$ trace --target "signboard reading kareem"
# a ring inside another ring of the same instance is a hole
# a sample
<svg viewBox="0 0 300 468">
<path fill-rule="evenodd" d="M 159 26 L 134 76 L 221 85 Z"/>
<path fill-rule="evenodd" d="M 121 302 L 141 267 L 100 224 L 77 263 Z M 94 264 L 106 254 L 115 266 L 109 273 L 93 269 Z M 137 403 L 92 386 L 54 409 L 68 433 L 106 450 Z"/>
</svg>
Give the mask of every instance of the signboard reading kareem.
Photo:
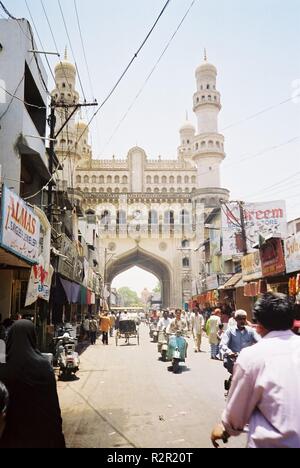
<svg viewBox="0 0 300 468">
<path fill-rule="evenodd" d="M 7 250 L 24 259 L 29 262 L 34 264 L 38 262 L 39 250 L 40 223 L 39 219 L 20 197 L 10 190 L 3 186 L 2 197 L 2 212 L 1 235 L 0 244 Z"/>
</svg>

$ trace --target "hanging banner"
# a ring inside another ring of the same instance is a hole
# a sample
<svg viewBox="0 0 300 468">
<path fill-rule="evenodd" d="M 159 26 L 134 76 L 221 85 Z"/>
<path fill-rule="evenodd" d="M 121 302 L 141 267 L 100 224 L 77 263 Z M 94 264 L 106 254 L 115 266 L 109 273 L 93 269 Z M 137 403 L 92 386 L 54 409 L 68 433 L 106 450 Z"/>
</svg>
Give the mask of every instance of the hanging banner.
<svg viewBox="0 0 300 468">
<path fill-rule="evenodd" d="M 287 235 L 286 206 L 285 201 L 272 201 L 274 202 L 246 203 L 243 205 L 243 209 L 245 232 L 247 243 L 247 249 L 249 253 L 255 251 L 252 246 L 258 243 L 260 236 L 270 238 L 271 234 L 279 238 L 285 239 Z M 222 211 L 222 223 L 223 245 L 222 251 L 224 256 L 242 255 L 244 244 L 242 228 L 240 205 L 235 202 L 229 202 Z"/>
<path fill-rule="evenodd" d="M 38 216 L 40 223 L 39 259 L 38 264 L 32 267 L 30 278 L 28 283 L 25 307 L 32 305 L 39 298 L 49 302 L 51 285 L 53 273 L 54 272 L 53 268 L 50 264 L 50 255 L 51 233 L 51 226 L 45 213 L 37 207 L 34 207 L 34 213 Z"/>
<path fill-rule="evenodd" d="M 244 282 L 252 281 L 256 279 L 260 279 L 262 276 L 262 269 L 260 256 L 260 252 L 258 250 L 254 252 L 244 256 L 241 261 L 242 265 L 242 272 L 243 276 L 242 277 Z"/>
<path fill-rule="evenodd" d="M 285 240 L 285 251 L 286 271 L 287 273 L 291 273 L 300 271 L 300 232 L 299 232 Z"/>
<path fill-rule="evenodd" d="M 27 205 L 20 197 L 3 185 L 2 194 L 2 212 L 1 233 L 0 244 L 7 250 L 30 263 L 34 264 L 38 262 L 39 254 L 40 226 L 40 222 L 38 216 Z"/>
</svg>

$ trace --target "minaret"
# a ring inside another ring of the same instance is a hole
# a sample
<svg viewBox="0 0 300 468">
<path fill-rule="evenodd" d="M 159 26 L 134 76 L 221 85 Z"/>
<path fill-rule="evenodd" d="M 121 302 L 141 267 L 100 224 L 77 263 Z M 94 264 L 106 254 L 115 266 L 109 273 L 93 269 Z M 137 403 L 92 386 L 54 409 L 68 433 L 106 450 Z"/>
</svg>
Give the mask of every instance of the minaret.
<svg viewBox="0 0 300 468">
<path fill-rule="evenodd" d="M 196 131 L 194 126 L 188 121 L 188 113 L 186 116 L 186 120 L 181 127 L 179 131 L 180 135 L 180 145 L 178 149 L 178 156 L 180 160 L 191 160 L 193 154 L 193 150 L 195 134 Z"/>
<path fill-rule="evenodd" d="M 75 170 L 80 158 L 76 142 L 78 137 L 78 131 L 74 115 L 60 134 L 56 146 L 56 153 L 63 167 L 60 183 L 62 184 L 62 188 L 71 188 L 75 187 Z M 56 87 L 51 94 L 54 101 L 58 104 L 65 104 L 70 105 L 79 103 L 79 95 L 75 88 L 76 86 L 76 69 L 74 65 L 68 61 L 67 48 L 65 49 L 64 60 L 57 64 L 55 68 L 55 79 Z M 56 132 L 60 129 L 70 114 L 74 108 L 62 108 L 58 107 L 56 111 Z"/>
<path fill-rule="evenodd" d="M 220 173 L 220 163 L 225 159 L 224 146 L 224 136 L 218 133 L 218 118 L 221 107 L 220 93 L 216 90 L 216 84 L 217 70 L 215 66 L 207 62 L 206 50 L 204 56 L 204 63 L 198 67 L 196 71 L 197 91 L 194 96 L 194 111 L 197 117 L 198 125 L 197 134 L 194 139 L 194 153 L 193 158 L 197 166 L 198 172 L 198 189 L 209 188 L 221 188 Z"/>
</svg>

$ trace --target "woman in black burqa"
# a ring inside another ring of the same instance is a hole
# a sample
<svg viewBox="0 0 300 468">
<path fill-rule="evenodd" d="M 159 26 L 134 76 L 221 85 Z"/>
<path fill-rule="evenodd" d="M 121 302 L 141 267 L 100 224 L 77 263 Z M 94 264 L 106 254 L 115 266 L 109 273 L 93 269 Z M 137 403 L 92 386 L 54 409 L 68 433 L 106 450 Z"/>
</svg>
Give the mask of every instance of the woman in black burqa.
<svg viewBox="0 0 300 468">
<path fill-rule="evenodd" d="M 65 448 L 65 441 L 62 429 L 62 421 L 57 392 L 55 376 L 48 360 L 36 349 L 37 343 L 34 326 L 32 322 L 25 320 L 20 320 L 15 323 L 9 331 L 7 343 L 7 363 L 0 367 L 0 378 L 8 388 L 10 398 L 6 421 L 6 426 L 3 436 L 0 440 L 0 448 Z"/>
</svg>

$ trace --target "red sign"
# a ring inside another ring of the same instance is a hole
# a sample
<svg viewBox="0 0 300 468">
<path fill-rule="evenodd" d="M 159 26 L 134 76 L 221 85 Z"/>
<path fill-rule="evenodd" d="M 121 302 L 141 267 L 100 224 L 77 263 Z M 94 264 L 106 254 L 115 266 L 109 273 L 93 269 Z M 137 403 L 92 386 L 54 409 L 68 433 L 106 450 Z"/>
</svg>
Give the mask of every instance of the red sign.
<svg viewBox="0 0 300 468">
<path fill-rule="evenodd" d="M 282 241 L 280 238 L 272 238 L 267 241 L 260 249 L 260 253 L 262 268 L 262 275 L 265 277 L 277 275 L 285 272 L 285 264 L 283 248 Z"/>
</svg>

